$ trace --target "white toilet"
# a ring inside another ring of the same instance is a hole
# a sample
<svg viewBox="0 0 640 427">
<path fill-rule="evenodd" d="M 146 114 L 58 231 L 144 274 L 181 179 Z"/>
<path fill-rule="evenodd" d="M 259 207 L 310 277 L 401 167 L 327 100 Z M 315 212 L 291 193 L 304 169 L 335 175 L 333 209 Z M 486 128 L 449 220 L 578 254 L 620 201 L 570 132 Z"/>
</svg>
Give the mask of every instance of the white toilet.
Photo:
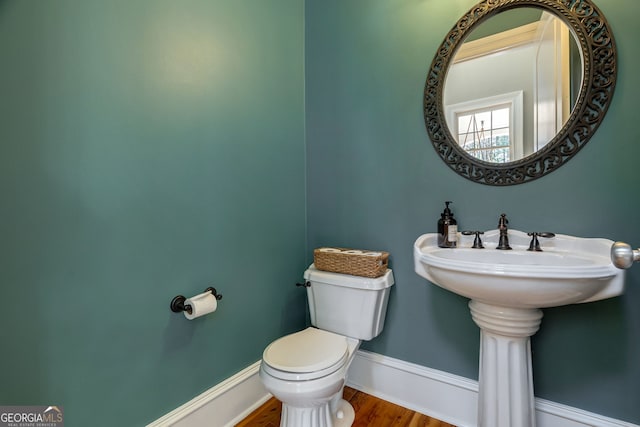
<svg viewBox="0 0 640 427">
<path fill-rule="evenodd" d="M 388 269 L 382 277 L 370 278 L 320 271 L 312 264 L 305 272 L 304 277 L 308 284 L 307 293 L 312 327 L 277 339 L 264 349 L 260 372 L 260 377 L 266 389 L 282 402 L 281 427 L 336 427 L 351 426 L 354 420 L 354 411 L 350 404 L 341 398 L 348 369 L 362 340 L 370 340 L 380 334 L 384 325 L 390 288 L 394 283 L 392 271 Z"/>
</svg>

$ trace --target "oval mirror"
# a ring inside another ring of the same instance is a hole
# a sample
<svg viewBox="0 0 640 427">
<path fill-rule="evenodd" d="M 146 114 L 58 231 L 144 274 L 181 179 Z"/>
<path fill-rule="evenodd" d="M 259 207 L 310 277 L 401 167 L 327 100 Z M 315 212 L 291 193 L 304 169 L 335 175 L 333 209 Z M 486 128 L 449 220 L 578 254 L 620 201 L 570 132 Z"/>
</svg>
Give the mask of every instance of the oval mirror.
<svg viewBox="0 0 640 427">
<path fill-rule="evenodd" d="M 459 174 L 475 182 L 492 185 L 513 185 L 541 177 L 565 163 L 590 139 L 604 117 L 614 91 L 616 74 L 616 52 L 613 37 L 601 12 L 588 0 L 575 1 L 569 8 L 560 0 L 486 0 L 478 4 L 462 17 L 446 37 L 432 63 L 425 87 L 424 98 L 424 114 L 428 132 L 435 149 L 447 164 Z"/>
</svg>

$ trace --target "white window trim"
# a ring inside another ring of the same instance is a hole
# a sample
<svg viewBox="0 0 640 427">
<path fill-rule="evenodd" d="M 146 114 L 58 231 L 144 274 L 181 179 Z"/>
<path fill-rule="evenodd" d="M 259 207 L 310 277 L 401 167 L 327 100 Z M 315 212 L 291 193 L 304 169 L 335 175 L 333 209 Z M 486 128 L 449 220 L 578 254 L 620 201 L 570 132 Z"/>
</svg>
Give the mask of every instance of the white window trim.
<svg viewBox="0 0 640 427">
<path fill-rule="evenodd" d="M 524 148 L 524 141 L 523 98 L 523 91 L 516 91 L 507 93 L 449 105 L 445 106 L 445 114 L 447 122 L 453 135 L 458 135 L 459 131 L 456 116 L 459 113 L 463 113 L 472 110 L 478 110 L 489 109 L 497 105 L 506 104 L 510 104 L 510 133 L 513 138 L 511 147 L 511 161 L 523 158 Z"/>
</svg>

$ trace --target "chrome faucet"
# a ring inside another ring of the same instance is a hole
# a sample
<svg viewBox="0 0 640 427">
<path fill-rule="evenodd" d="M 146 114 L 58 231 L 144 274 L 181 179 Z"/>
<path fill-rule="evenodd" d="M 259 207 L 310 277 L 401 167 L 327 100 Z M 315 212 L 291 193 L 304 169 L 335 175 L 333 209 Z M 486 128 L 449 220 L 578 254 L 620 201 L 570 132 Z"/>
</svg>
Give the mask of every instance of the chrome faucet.
<svg viewBox="0 0 640 427">
<path fill-rule="evenodd" d="M 498 245 L 495 249 L 504 250 L 510 250 L 512 249 L 509 244 L 508 235 L 508 221 L 504 213 L 500 216 L 498 225 L 499 235 L 499 240 Z"/>
</svg>

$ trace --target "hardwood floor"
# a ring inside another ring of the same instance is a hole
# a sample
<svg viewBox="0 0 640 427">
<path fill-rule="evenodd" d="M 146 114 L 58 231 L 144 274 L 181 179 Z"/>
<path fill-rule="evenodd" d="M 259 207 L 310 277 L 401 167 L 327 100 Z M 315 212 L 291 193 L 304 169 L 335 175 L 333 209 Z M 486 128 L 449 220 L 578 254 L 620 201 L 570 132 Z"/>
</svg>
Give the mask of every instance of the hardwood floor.
<svg viewBox="0 0 640 427">
<path fill-rule="evenodd" d="M 345 387 L 344 399 L 350 402 L 355 411 L 355 420 L 353 427 L 454 427 L 452 424 L 445 423 L 367 394 L 349 387 Z M 281 403 L 276 398 L 272 398 L 239 423 L 235 427 L 278 427 L 280 422 Z"/>
</svg>

